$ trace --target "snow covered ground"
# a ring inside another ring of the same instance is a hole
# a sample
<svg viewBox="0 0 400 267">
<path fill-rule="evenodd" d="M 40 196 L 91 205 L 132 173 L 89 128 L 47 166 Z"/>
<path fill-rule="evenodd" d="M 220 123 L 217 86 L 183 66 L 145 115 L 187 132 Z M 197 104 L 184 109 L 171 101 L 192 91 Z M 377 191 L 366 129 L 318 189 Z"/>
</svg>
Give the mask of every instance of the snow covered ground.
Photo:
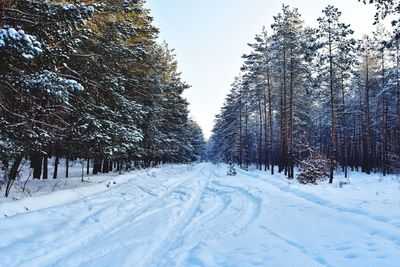
<svg viewBox="0 0 400 267">
<path fill-rule="evenodd" d="M 61 188 L 49 193 L 14 201 L 3 201 L 0 205 L 0 266 L 129 266 L 207 266 L 268 266 L 277 267 L 281 266 L 396 267 L 400 266 L 400 184 L 395 176 L 364 175 L 350 173 L 351 184 L 339 186 L 340 178 L 332 186 L 326 183 L 310 186 L 288 181 L 279 175 L 271 176 L 264 172 L 254 170 L 249 172 L 238 170 L 237 176 L 226 176 L 227 166 L 204 163 L 197 165 L 172 165 L 129 173 L 120 176 L 114 175 L 97 178 L 100 182 L 79 187 Z"/>
</svg>

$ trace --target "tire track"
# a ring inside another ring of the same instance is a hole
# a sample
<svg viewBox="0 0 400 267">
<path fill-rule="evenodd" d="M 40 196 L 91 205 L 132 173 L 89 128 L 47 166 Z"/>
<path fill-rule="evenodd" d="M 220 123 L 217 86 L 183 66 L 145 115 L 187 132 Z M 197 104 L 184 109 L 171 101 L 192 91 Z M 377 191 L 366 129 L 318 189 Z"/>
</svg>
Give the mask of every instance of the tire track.
<svg viewBox="0 0 400 267">
<path fill-rule="evenodd" d="M 174 184 L 162 194 L 156 197 L 149 194 L 146 202 L 140 206 L 129 200 L 130 196 L 136 195 L 140 189 L 136 187 L 136 181 L 133 179 L 124 184 L 104 192 L 98 193 L 84 198 L 84 199 L 60 206 L 48 208 L 43 212 L 50 216 L 60 215 L 66 218 L 49 230 L 51 236 L 52 231 L 58 232 L 57 238 L 53 240 L 48 240 L 47 234 L 39 237 L 42 241 L 36 241 L 38 244 L 43 243 L 52 250 L 34 249 L 29 254 L 30 257 L 23 262 L 19 263 L 11 263 L 20 266 L 32 266 L 32 262 L 39 266 L 44 266 L 48 263 L 47 259 L 50 253 L 53 258 L 57 258 L 61 261 L 82 250 L 89 247 L 92 243 L 96 243 L 129 225 L 133 219 L 141 214 L 147 209 L 163 200 L 175 190 L 198 175 L 204 167 L 204 165 L 195 172 L 187 174 L 179 175 L 185 177 L 183 181 L 179 178 L 173 179 L 179 181 Z M 32 241 L 32 237 L 29 236 L 22 240 L 18 243 Z M 79 210 L 83 201 L 87 211 Z M 110 218 L 110 221 L 100 221 L 100 218 Z M 71 235 L 71 229 L 75 233 Z M 90 228 L 94 230 L 84 230 Z M 85 229 L 81 228 L 85 225 Z"/>
<path fill-rule="evenodd" d="M 184 228 L 180 235 L 176 237 L 176 241 L 168 247 L 168 253 L 164 256 L 162 261 L 150 266 L 181 266 L 188 252 L 195 247 L 201 242 L 211 239 L 218 239 L 223 237 L 234 236 L 243 232 L 248 226 L 254 222 L 260 212 L 261 200 L 242 188 L 233 186 L 223 185 L 214 180 L 208 184 L 202 196 L 203 202 L 200 203 L 196 213 L 190 221 Z M 214 202 L 210 210 L 209 204 L 203 200 L 208 198 L 219 201 L 219 205 Z"/>
<path fill-rule="evenodd" d="M 203 176 L 204 166 L 200 170 L 191 175 L 186 179 L 166 192 L 160 197 L 152 201 L 148 205 L 144 206 L 137 210 L 128 218 L 122 219 L 125 223 L 104 235 L 94 240 L 67 257 L 60 260 L 60 262 L 72 262 L 66 265 L 80 266 L 98 266 L 98 259 L 107 259 L 109 254 L 123 253 L 122 259 L 129 263 L 129 256 L 140 247 L 146 247 L 146 253 L 142 255 L 142 262 L 135 262 L 135 266 L 147 265 L 145 261 L 163 245 L 166 240 L 160 243 L 159 239 L 163 233 L 166 239 L 170 236 L 174 229 L 169 229 L 168 223 L 175 227 L 181 224 L 181 220 L 185 218 L 185 213 L 180 214 L 176 214 L 176 211 L 188 210 L 192 203 L 196 201 L 196 193 L 201 187 L 202 180 L 198 178 Z M 165 221 L 165 225 L 158 225 L 154 224 L 154 228 L 146 228 L 146 225 L 161 221 Z M 95 251 L 91 250 L 94 243 L 99 248 Z M 122 261 L 119 265 L 126 264 Z M 177 219 L 171 221 L 171 217 Z"/>
</svg>

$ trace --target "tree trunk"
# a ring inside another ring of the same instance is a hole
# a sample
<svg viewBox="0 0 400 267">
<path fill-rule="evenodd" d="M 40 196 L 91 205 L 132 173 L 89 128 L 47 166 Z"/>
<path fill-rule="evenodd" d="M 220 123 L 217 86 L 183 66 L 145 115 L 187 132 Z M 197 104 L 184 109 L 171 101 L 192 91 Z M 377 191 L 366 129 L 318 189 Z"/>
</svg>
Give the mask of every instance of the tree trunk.
<svg viewBox="0 0 400 267">
<path fill-rule="evenodd" d="M 396 40 L 396 83 L 397 103 L 396 111 L 397 123 L 397 132 L 396 137 L 397 141 L 396 144 L 397 147 L 395 148 L 398 155 L 400 155 L 400 57 L 399 40 Z"/>
<path fill-rule="evenodd" d="M 268 147 L 268 123 L 267 104 L 267 99 L 266 92 L 264 89 L 263 95 L 264 113 L 264 150 L 264 169 L 266 172 L 268 168 L 269 170 L 269 161 L 268 152 L 269 154 Z"/>
<path fill-rule="evenodd" d="M 258 152 L 259 166 L 259 170 L 262 170 L 262 166 L 263 152 L 262 154 L 263 148 L 263 124 L 262 113 L 261 100 L 258 101 L 259 111 L 259 147 Z"/>
<path fill-rule="evenodd" d="M 237 150 L 239 167 L 242 168 L 243 160 L 243 139 L 242 120 L 242 102 L 241 93 L 239 96 L 239 135 L 238 146 Z"/>
<path fill-rule="evenodd" d="M 90 173 L 90 160 L 88 157 L 87 159 L 86 174 L 89 175 Z"/>
<path fill-rule="evenodd" d="M 329 183 L 333 183 L 334 163 L 336 156 L 336 128 L 335 107 L 334 90 L 334 86 L 333 81 L 334 83 L 333 64 L 332 45 L 332 41 L 331 30 L 329 30 L 329 63 L 330 93 L 330 97 L 331 119 L 331 136 L 330 157 L 330 170 Z M 329 28 L 331 28 L 330 25 L 330 21 L 329 24 Z"/>
<path fill-rule="evenodd" d="M 102 173 L 106 173 L 110 172 L 108 170 L 109 165 L 108 160 L 106 157 L 103 161 L 103 166 Z"/>
<path fill-rule="evenodd" d="M 286 46 L 284 46 L 283 53 L 283 73 L 282 77 L 283 81 L 283 93 L 281 90 L 281 122 L 280 153 L 279 168 L 279 172 L 280 174 L 283 170 L 285 175 L 287 175 L 287 114 L 286 116 L 287 108 L 286 101 L 287 97 L 286 78 Z"/>
<path fill-rule="evenodd" d="M 65 175 L 67 179 L 69 176 L 69 161 L 68 156 L 65 161 L 66 169 Z"/>
<path fill-rule="evenodd" d="M 54 168 L 53 179 L 57 179 L 58 175 L 59 159 L 59 155 L 56 151 L 55 159 Z"/>
<path fill-rule="evenodd" d="M 120 162 L 119 158 L 116 162 L 116 171 L 119 172 L 120 170 Z"/>
<path fill-rule="evenodd" d="M 39 153 L 34 153 L 31 157 L 31 162 L 33 169 L 33 179 L 39 179 L 41 178 L 42 170 L 42 155 Z"/>
<path fill-rule="evenodd" d="M 18 169 L 23 157 L 22 155 L 16 157 L 13 163 L 8 176 L 6 188 L 5 193 L 5 197 L 8 197 L 13 184 L 18 174 Z"/>
<path fill-rule="evenodd" d="M 271 156 L 271 175 L 274 175 L 274 169 L 275 161 L 273 145 L 273 123 L 272 104 L 272 91 L 270 79 L 270 74 L 268 70 L 267 74 L 268 92 L 268 108 L 269 124 L 270 132 L 269 145 Z"/>
<path fill-rule="evenodd" d="M 366 74 L 365 95 L 365 112 L 364 116 L 365 120 L 365 136 L 364 143 L 365 141 L 364 148 L 365 148 L 364 155 L 364 169 L 367 174 L 371 174 L 372 156 L 372 139 L 371 130 L 370 109 L 370 100 L 369 89 L 370 91 L 369 84 L 369 47 L 367 47 L 366 53 L 365 58 L 366 56 Z M 368 42 L 367 45 L 369 45 Z"/>
<path fill-rule="evenodd" d="M 347 146 L 348 141 L 347 132 L 347 120 L 346 115 L 345 96 L 344 85 L 343 78 L 343 74 L 342 77 L 341 82 L 342 102 L 342 109 L 343 127 L 342 150 L 342 165 L 344 170 L 345 178 L 349 177 L 348 176 L 348 170 L 347 172 L 348 165 L 347 150 L 348 144 Z"/>
<path fill-rule="evenodd" d="M 4 177 L 3 175 L 3 180 L 6 181 L 7 181 L 8 177 L 8 176 L 9 160 L 7 159 L 2 159 L 2 169 L 1 167 Z M 0 188 L 1 190 L 1 185 Z"/>
<path fill-rule="evenodd" d="M 382 146 L 383 144 L 382 151 L 381 159 L 382 161 L 382 170 L 383 176 L 385 176 L 387 171 L 386 166 L 387 159 L 388 139 L 388 130 L 387 123 L 388 111 L 385 88 L 385 59 L 384 48 L 382 48 L 381 58 L 382 68 L 382 134 L 383 132 L 382 141 Z"/>
<path fill-rule="evenodd" d="M 244 153 L 245 163 L 245 169 L 248 170 L 249 166 L 249 152 L 248 135 L 248 106 L 246 101 L 245 110 L 245 126 L 244 143 L 244 149 L 245 155 Z"/>
<path fill-rule="evenodd" d="M 94 160 L 92 173 L 94 174 L 92 175 L 97 175 L 101 170 L 101 160 L 99 158 L 95 158 Z"/>
<path fill-rule="evenodd" d="M 43 158 L 43 170 L 42 179 L 48 179 L 48 159 L 47 155 L 44 155 Z"/>
<path fill-rule="evenodd" d="M 294 162 L 293 156 L 294 158 L 293 143 L 293 131 L 294 127 L 293 122 L 293 58 L 293 49 L 291 46 L 290 51 L 290 86 L 289 91 L 290 89 L 289 96 L 289 116 L 288 137 L 288 178 L 293 180 L 294 176 Z"/>
</svg>

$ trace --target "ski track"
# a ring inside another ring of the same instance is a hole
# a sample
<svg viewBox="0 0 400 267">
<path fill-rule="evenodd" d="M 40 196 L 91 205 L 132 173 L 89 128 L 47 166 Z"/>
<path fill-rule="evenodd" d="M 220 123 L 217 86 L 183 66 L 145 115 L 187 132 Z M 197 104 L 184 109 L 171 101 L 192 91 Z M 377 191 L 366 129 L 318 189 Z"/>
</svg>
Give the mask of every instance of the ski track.
<svg viewBox="0 0 400 267">
<path fill-rule="evenodd" d="M 306 262 L 308 266 L 330 267 L 339 266 L 333 261 L 336 257 L 324 252 L 318 243 L 307 243 L 307 237 L 288 230 L 296 224 L 281 225 L 273 221 L 285 210 L 306 211 L 309 218 L 301 221 L 301 225 L 323 216 L 325 221 L 336 222 L 355 229 L 360 225 L 364 227 L 357 233 L 367 245 L 370 252 L 377 254 L 375 260 L 380 263 L 386 258 L 375 246 L 382 244 L 393 250 L 400 250 L 400 227 L 391 223 L 388 218 L 370 215 L 367 211 L 349 207 L 345 207 L 313 194 L 305 192 L 271 178 L 261 177 L 261 173 L 237 170 L 238 176 L 228 178 L 225 174 L 226 169 L 210 164 L 201 164 L 187 169 L 178 174 L 167 170 L 159 177 L 155 174 L 144 173 L 125 182 L 114 186 L 107 190 L 89 195 L 72 202 L 15 215 L 5 219 L 0 219 L 0 232 L 14 231 L 14 238 L 0 239 L 0 266 L 41 266 L 83 266 L 87 267 L 112 266 L 140 267 L 205 266 L 269 266 L 265 261 L 272 257 L 255 258 L 243 265 L 239 265 L 229 257 L 241 249 L 234 246 L 222 251 L 229 256 L 216 257 L 213 251 L 207 251 L 210 262 L 205 262 L 195 255 L 209 244 L 225 244 L 225 240 L 237 239 L 241 240 L 248 234 L 261 240 L 259 246 L 283 253 L 287 253 Z M 325 244 L 325 249 L 332 249 L 337 256 L 344 257 L 341 266 L 358 266 L 354 260 L 358 255 L 354 253 L 347 237 L 334 238 L 335 244 Z M 251 259 L 252 252 L 246 252 L 242 257 Z M 292 266 L 289 259 L 286 264 L 279 261 L 283 266 Z"/>
</svg>

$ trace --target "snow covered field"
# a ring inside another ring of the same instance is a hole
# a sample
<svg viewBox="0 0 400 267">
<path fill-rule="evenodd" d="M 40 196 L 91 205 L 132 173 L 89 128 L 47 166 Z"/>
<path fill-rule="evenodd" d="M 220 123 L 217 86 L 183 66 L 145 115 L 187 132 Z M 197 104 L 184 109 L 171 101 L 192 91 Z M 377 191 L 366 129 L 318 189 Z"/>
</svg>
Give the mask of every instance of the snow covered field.
<svg viewBox="0 0 400 267">
<path fill-rule="evenodd" d="M 96 266 L 207 266 L 239 266 L 281 266 L 396 267 L 400 266 L 400 184 L 395 176 L 381 177 L 377 174 L 366 176 L 350 172 L 351 184 L 340 187 L 339 182 L 345 179 L 336 179 L 333 186 L 325 183 L 315 186 L 303 185 L 285 180 L 281 175 L 272 176 L 255 170 L 248 172 L 238 170 L 237 176 L 226 176 L 227 166 L 204 163 L 197 165 L 172 165 L 129 173 L 120 176 L 114 175 L 92 178 L 101 182 L 78 187 L 72 187 L 15 201 L 2 201 L 0 205 L 0 266 Z"/>
</svg>

